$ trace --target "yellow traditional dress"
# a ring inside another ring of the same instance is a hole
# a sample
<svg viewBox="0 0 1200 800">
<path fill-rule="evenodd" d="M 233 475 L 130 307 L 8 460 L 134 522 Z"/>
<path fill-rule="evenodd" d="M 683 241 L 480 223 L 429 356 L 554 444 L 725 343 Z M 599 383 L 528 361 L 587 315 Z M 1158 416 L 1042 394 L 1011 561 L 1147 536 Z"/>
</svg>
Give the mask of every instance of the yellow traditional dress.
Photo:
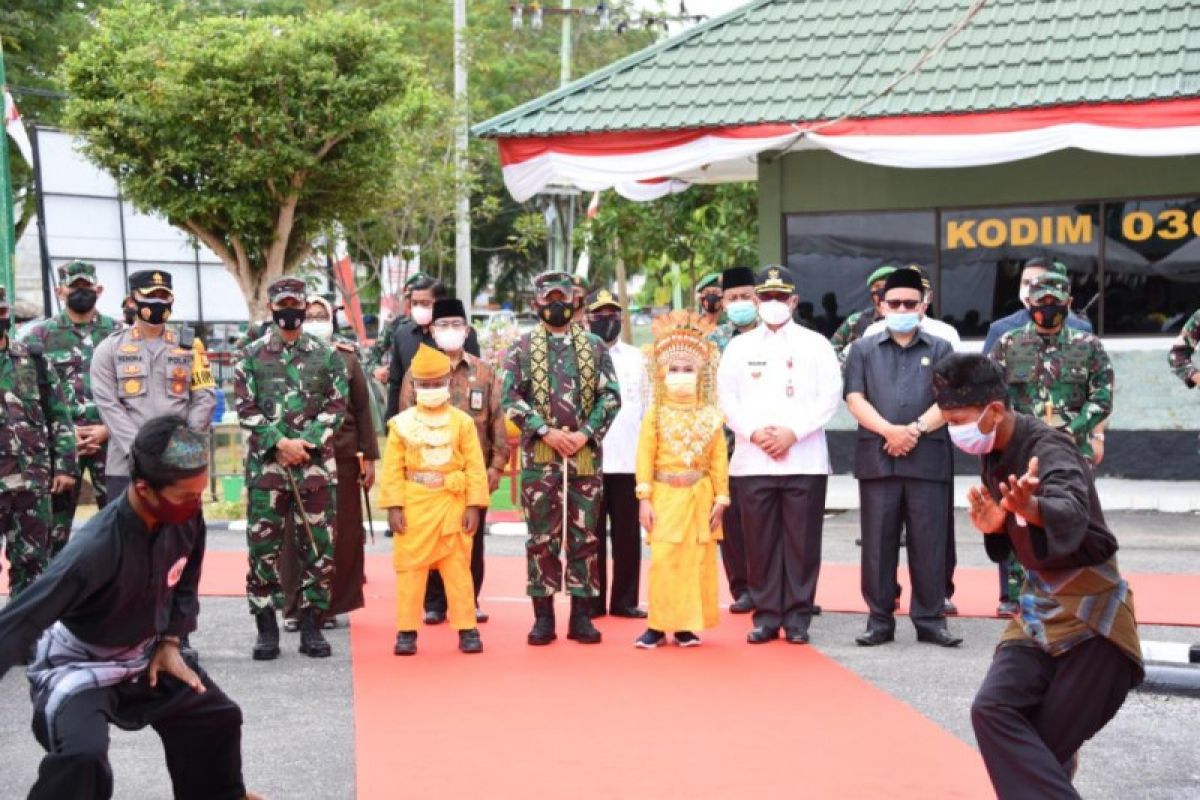
<svg viewBox="0 0 1200 800">
<path fill-rule="evenodd" d="M 380 506 L 404 509 L 405 531 L 393 537 L 393 562 L 397 575 L 397 630 L 414 632 L 419 626 L 429 569 L 438 568 L 445 586 L 450 626 L 460 631 L 476 628 L 473 582 L 470 570 L 471 536 L 462 525 L 468 505 L 486 509 L 489 499 L 486 468 L 474 422 L 469 415 L 447 403 L 435 411 L 415 406 L 390 419 L 380 478 Z"/>
<path fill-rule="evenodd" d="M 648 536 L 651 553 L 648 595 L 648 628 L 662 632 L 692 632 L 715 626 L 719 621 L 717 562 L 718 543 L 723 537 L 722 528 L 710 529 L 709 519 L 715 502 L 729 504 L 727 455 L 722 416 L 713 397 L 711 374 L 717 356 L 697 316 L 688 312 L 674 312 L 655 324 L 656 341 L 653 352 L 655 397 L 642 422 L 637 455 L 636 474 L 638 498 L 651 501 L 656 521 Z M 692 402 L 678 402 L 667 397 L 662 384 L 671 361 L 690 357 L 700 373 L 698 395 Z"/>
</svg>

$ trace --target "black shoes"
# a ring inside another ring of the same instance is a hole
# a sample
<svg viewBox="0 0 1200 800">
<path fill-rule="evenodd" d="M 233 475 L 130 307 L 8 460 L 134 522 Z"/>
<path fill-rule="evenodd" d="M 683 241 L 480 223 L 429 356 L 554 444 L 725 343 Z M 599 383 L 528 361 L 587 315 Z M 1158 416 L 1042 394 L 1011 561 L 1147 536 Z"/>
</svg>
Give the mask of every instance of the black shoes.
<svg viewBox="0 0 1200 800">
<path fill-rule="evenodd" d="M 255 619 L 258 635 L 252 651 L 252 659 L 257 660 L 273 660 L 280 655 L 279 639 L 280 635 L 274 608 L 260 611 L 255 615 Z"/>
<path fill-rule="evenodd" d="M 701 645 L 701 640 L 699 636 L 692 632 L 688 631 L 677 631 L 674 637 L 676 645 L 684 648 L 697 647 Z"/>
<path fill-rule="evenodd" d="M 477 629 L 468 629 L 470 630 L 459 631 L 459 649 L 462 653 L 471 654 L 482 653 L 483 647 L 480 635 Z"/>
<path fill-rule="evenodd" d="M 543 646 L 548 645 L 556 639 L 553 597 L 533 597 L 532 601 L 535 617 L 535 622 L 527 638 L 528 644 L 532 646 Z"/>
<path fill-rule="evenodd" d="M 611 609 L 611 615 L 618 618 L 641 619 L 647 618 L 647 612 L 635 606 L 627 608 L 615 608 Z"/>
<path fill-rule="evenodd" d="M 918 642 L 934 644 L 943 647 L 958 647 L 963 643 L 963 639 L 950 634 L 948 630 L 943 628 L 927 632 L 918 630 L 917 637 Z"/>
<path fill-rule="evenodd" d="M 747 642 L 751 644 L 761 644 L 773 641 L 779 638 L 779 630 L 775 628 L 764 627 L 760 626 L 753 629 L 747 636 Z"/>
<path fill-rule="evenodd" d="M 666 636 L 663 632 L 651 629 L 647 629 L 634 643 L 636 648 L 643 649 L 654 649 L 663 645 L 666 640 Z"/>
<path fill-rule="evenodd" d="M 476 607 L 475 613 L 475 617 L 477 624 L 481 624 L 489 622 L 490 617 L 487 613 Z"/>
<path fill-rule="evenodd" d="M 958 610 L 955 604 L 948 598 L 944 600 L 942 612 L 944 616 L 958 616 Z"/>
<path fill-rule="evenodd" d="M 601 632 L 593 626 L 591 619 L 592 604 L 590 598 L 571 597 L 571 611 L 567 638 L 583 644 L 593 644 L 600 643 L 602 639 Z"/>
<path fill-rule="evenodd" d="M 735 602 L 730 605 L 729 611 L 734 614 L 746 614 L 751 613 L 756 609 L 747 591 L 742 594 L 738 596 Z"/>
<path fill-rule="evenodd" d="M 813 616 L 820 616 L 822 613 L 822 606 L 815 604 L 813 604 L 811 614 Z"/>
<path fill-rule="evenodd" d="M 301 610 L 299 652 L 312 658 L 325 658 L 331 655 L 331 647 L 321 632 L 320 616 L 322 612 L 318 608 L 308 607 Z"/>
<path fill-rule="evenodd" d="M 895 637 L 893 632 L 876 629 L 869 629 L 865 633 L 858 636 L 855 639 L 856 644 L 863 647 L 872 647 L 881 645 L 887 643 L 893 642 Z"/>
<path fill-rule="evenodd" d="M 792 644 L 801 645 L 808 644 L 810 640 L 808 632 L 797 628 L 789 628 L 785 630 L 785 638 L 788 644 Z"/>
<path fill-rule="evenodd" d="M 446 620 L 446 613 L 443 611 L 427 611 L 424 613 L 423 622 L 427 625 L 436 625 L 444 623 Z"/>
<path fill-rule="evenodd" d="M 408 656 L 415 655 L 417 651 L 417 633 L 414 631 L 400 631 L 397 635 L 395 644 L 393 650 L 394 655 L 401 656 Z"/>
</svg>

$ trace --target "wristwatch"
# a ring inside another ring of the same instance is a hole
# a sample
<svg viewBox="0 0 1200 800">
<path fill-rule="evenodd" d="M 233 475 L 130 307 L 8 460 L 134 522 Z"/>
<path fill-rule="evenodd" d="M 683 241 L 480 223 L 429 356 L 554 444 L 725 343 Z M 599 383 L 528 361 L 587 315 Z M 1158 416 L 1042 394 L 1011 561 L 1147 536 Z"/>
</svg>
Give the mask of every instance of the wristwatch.
<svg viewBox="0 0 1200 800">
<path fill-rule="evenodd" d="M 536 432 L 537 436 L 541 437 L 545 437 L 548 433 L 550 429 L 547 424 L 543 424 L 542 426 L 538 428 Z"/>
<path fill-rule="evenodd" d="M 918 431 L 922 436 L 927 434 L 929 431 L 929 427 L 923 419 L 918 418 L 916 422 L 916 426 Z"/>
<path fill-rule="evenodd" d="M 1105 439 L 1105 433 L 1093 433 L 1090 435 L 1090 439 L 1095 441 L 1099 441 L 1103 442 Z"/>
</svg>

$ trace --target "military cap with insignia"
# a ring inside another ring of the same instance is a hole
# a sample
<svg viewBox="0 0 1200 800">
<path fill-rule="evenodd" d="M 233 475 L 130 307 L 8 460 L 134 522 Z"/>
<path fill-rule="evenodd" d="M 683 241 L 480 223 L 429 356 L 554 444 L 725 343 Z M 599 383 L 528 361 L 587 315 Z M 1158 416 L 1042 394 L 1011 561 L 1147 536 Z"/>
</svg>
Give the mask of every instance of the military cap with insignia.
<svg viewBox="0 0 1200 800">
<path fill-rule="evenodd" d="M 418 271 L 409 276 L 404 280 L 403 287 L 406 290 L 411 288 L 415 284 L 420 281 L 427 280 L 432 280 L 432 277 L 426 273 Z"/>
<path fill-rule="evenodd" d="M 288 298 L 299 300 L 303 302 L 307 300 L 306 285 L 302 280 L 291 277 L 284 277 L 273 282 L 268 288 L 268 296 L 271 303 L 275 303 Z"/>
<path fill-rule="evenodd" d="M 541 297 L 552 291 L 559 291 L 568 297 L 572 294 L 574 287 L 572 276 L 567 273 L 559 271 L 549 271 L 540 274 L 534 278 L 534 288 L 537 295 Z"/>
<path fill-rule="evenodd" d="M 135 295 L 157 290 L 164 290 L 174 297 L 171 273 L 161 270 L 144 270 L 129 274 L 128 280 L 130 293 Z"/>
<path fill-rule="evenodd" d="M 97 283 L 97 273 L 94 265 L 83 261 L 75 260 L 58 267 L 58 277 L 60 285 L 69 286 L 78 281 L 84 281 L 93 285 Z"/>
<path fill-rule="evenodd" d="M 607 289 L 603 288 L 593 292 L 588 296 L 587 305 L 587 311 L 593 311 L 607 307 L 621 309 L 620 301 Z"/>
<path fill-rule="evenodd" d="M 786 292 L 790 294 L 795 292 L 795 284 L 791 271 L 781 265 L 770 265 L 760 270 L 755 279 L 755 285 L 756 293 L 760 294 L 774 292 Z"/>
<path fill-rule="evenodd" d="M 1030 285 L 1029 296 L 1031 301 L 1036 302 L 1046 296 L 1050 296 L 1061 302 L 1067 302 L 1070 296 L 1070 283 L 1069 278 L 1055 271 L 1047 271 L 1036 277 Z"/>
</svg>

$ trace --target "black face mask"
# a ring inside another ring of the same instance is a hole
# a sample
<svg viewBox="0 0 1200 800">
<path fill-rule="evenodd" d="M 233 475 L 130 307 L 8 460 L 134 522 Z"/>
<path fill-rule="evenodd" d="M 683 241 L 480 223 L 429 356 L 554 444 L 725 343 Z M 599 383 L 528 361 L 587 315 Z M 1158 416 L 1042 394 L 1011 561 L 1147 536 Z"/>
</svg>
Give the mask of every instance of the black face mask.
<svg viewBox="0 0 1200 800">
<path fill-rule="evenodd" d="M 701 297 L 701 304 L 704 310 L 708 313 L 716 313 L 721 309 L 722 299 L 720 296 L 712 295 L 706 295 Z"/>
<path fill-rule="evenodd" d="M 1062 324 L 1068 314 L 1068 306 L 1064 303 L 1056 303 L 1047 305 L 1035 305 L 1030 309 L 1031 317 L 1037 326 L 1048 329 L 1055 328 Z"/>
<path fill-rule="evenodd" d="M 275 323 L 279 326 L 281 330 L 291 331 L 300 329 L 306 317 L 306 308 L 281 308 L 279 309 L 272 309 L 272 316 Z"/>
<path fill-rule="evenodd" d="M 562 300 L 556 300 L 543 305 L 539 313 L 542 320 L 552 327 L 561 327 L 567 325 L 574 315 L 574 308 L 572 304 Z"/>
<path fill-rule="evenodd" d="M 155 301 L 137 300 L 137 314 L 139 319 L 151 325 L 159 325 L 163 324 L 170 318 L 172 309 L 172 303 L 164 301 Z"/>
<path fill-rule="evenodd" d="M 603 317 L 591 320 L 589 326 L 591 332 L 607 343 L 614 342 L 620 334 L 622 326 L 622 319 L 619 317 Z"/>
<path fill-rule="evenodd" d="M 69 291 L 67 299 L 67 305 L 70 310 L 79 313 L 86 313 L 91 311 L 95 307 L 97 300 L 97 292 L 93 289 L 82 288 Z"/>
<path fill-rule="evenodd" d="M 135 322 L 137 311 L 136 307 L 130 306 L 123 306 L 123 316 L 126 324 L 132 326 Z"/>
<path fill-rule="evenodd" d="M 11 324 L 11 317 L 4 317 L 0 319 L 0 337 L 6 336 L 10 328 Z"/>
</svg>

